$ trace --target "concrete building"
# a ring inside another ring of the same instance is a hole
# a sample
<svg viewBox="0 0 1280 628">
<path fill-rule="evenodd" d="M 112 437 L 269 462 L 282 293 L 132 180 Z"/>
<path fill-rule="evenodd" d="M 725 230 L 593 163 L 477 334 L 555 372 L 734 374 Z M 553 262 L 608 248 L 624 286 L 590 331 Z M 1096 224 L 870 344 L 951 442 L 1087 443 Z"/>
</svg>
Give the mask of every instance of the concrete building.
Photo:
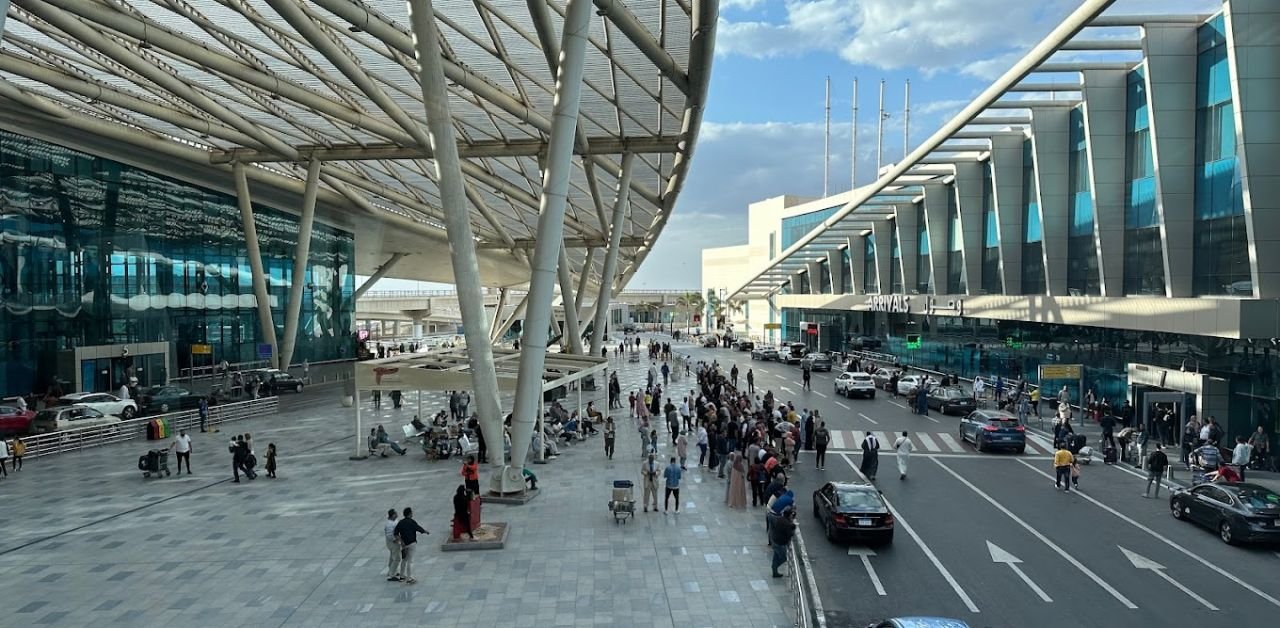
<svg viewBox="0 0 1280 628">
<path fill-rule="evenodd" d="M 1218 15 L 1073 16 L 945 126 L 871 184 L 831 199 L 793 204 L 759 222 L 753 205 L 747 277 L 727 290 L 731 298 L 752 302 L 745 323 L 754 333 L 775 320 L 782 328 L 768 339 L 801 340 L 801 321 L 818 323 L 821 348 L 852 349 L 867 335 L 911 363 L 969 376 L 992 375 L 1036 380 L 1041 365 L 1083 364 L 1084 388 L 1114 401 L 1131 397 L 1142 414 L 1154 400 L 1171 401 L 1177 410 L 1226 419 L 1233 436 L 1261 425 L 1277 430 L 1277 357 L 1280 341 L 1280 233 L 1276 223 L 1280 173 L 1280 42 L 1263 34 L 1280 30 L 1280 5 L 1260 0 L 1227 0 Z M 716 282 L 729 279 L 711 266 L 704 272 Z M 1065 382 L 1044 382 L 1055 390 Z"/>
</svg>

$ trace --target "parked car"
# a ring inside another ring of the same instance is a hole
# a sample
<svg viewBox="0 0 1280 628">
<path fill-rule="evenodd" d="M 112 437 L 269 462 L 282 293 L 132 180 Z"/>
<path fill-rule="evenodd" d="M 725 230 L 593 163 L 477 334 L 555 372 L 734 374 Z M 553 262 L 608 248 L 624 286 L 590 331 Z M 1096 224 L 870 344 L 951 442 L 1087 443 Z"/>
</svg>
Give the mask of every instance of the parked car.
<svg viewBox="0 0 1280 628">
<path fill-rule="evenodd" d="M 754 342 L 747 340 L 742 340 L 735 343 L 735 348 L 740 351 L 750 351 L 754 350 L 755 346 Z"/>
<path fill-rule="evenodd" d="M 23 410 L 14 405 L 0 405 L 0 436 L 19 436 L 28 434 L 33 431 L 33 422 L 36 412 L 29 410 Z"/>
<path fill-rule="evenodd" d="M 118 416 L 126 420 L 134 418 L 138 413 L 138 406 L 136 401 L 131 399 L 121 399 L 114 395 L 106 393 L 92 393 L 82 392 L 65 395 L 58 400 L 61 405 L 81 405 L 92 408 L 106 415 L 113 416 Z"/>
<path fill-rule="evenodd" d="M 289 373 L 275 369 L 260 369 L 252 372 L 262 383 L 262 392 L 268 394 L 278 394 L 283 391 L 292 391 L 296 393 L 301 393 L 304 387 L 303 381 Z"/>
<path fill-rule="evenodd" d="M 785 364 L 800 364 L 804 357 L 809 353 L 807 345 L 803 343 L 793 343 L 786 346 L 786 351 L 783 355 Z"/>
<path fill-rule="evenodd" d="M 834 542 L 845 540 L 863 540 L 879 545 L 892 543 L 895 522 L 886 502 L 880 492 L 871 484 L 859 482 L 828 482 L 813 493 L 813 515 L 820 521 L 828 540 Z"/>
<path fill-rule="evenodd" d="M 162 414 L 183 409 L 197 408 L 200 397 L 185 389 L 169 385 L 153 386 L 142 391 L 139 400 L 142 412 L 150 414 L 158 413 Z"/>
<path fill-rule="evenodd" d="M 959 436 L 962 441 L 971 441 L 979 452 L 995 449 L 1011 449 L 1020 454 L 1025 451 L 1026 443 L 1025 427 L 1021 425 L 1017 417 L 1007 412 L 992 410 L 977 410 L 965 416 L 959 423 Z"/>
<path fill-rule="evenodd" d="M 933 388 L 939 386 L 939 382 L 935 379 L 931 377 L 920 375 L 909 375 L 899 378 L 897 386 L 897 393 L 901 395 L 909 395 L 914 394 L 916 390 L 922 383 L 927 382 L 928 388 Z"/>
<path fill-rule="evenodd" d="M 33 423 L 33 431 L 38 434 L 66 430 L 76 428 L 101 426 L 121 423 L 121 418 L 113 416 L 108 416 L 97 410 L 86 406 L 73 405 L 69 406 L 56 406 L 42 410 L 36 413 Z"/>
<path fill-rule="evenodd" d="M 751 350 L 751 358 L 754 360 L 775 361 L 779 361 L 779 352 L 777 348 L 769 346 L 759 346 Z"/>
<path fill-rule="evenodd" d="M 964 416 L 977 409 L 976 402 L 972 395 L 965 393 L 962 389 L 954 387 L 939 387 L 930 388 L 927 398 L 928 408 L 938 410 L 945 415 L 957 415 Z"/>
<path fill-rule="evenodd" d="M 1216 531 L 1223 542 L 1230 544 L 1253 542 L 1275 543 L 1280 541 L 1280 495 L 1262 486 L 1243 483 L 1201 484 L 1188 489 L 1176 490 L 1170 497 L 1171 514 L 1175 519 L 1192 522 Z"/>
<path fill-rule="evenodd" d="M 873 350 L 881 348 L 882 344 L 881 340 L 871 336 L 864 335 L 856 338 L 852 341 L 853 347 L 858 350 Z"/>
<path fill-rule="evenodd" d="M 843 395 L 848 398 L 858 397 L 875 398 L 876 388 L 874 381 L 871 376 L 863 372 L 846 371 L 836 378 L 834 384 L 834 390 L 836 394 Z"/>
<path fill-rule="evenodd" d="M 969 624 L 962 620 L 942 617 L 913 616 L 909 617 L 892 618 L 869 624 L 866 628 L 970 628 Z"/>
<path fill-rule="evenodd" d="M 883 368 L 879 368 L 871 374 L 876 387 L 890 392 L 890 383 L 894 373 L 893 369 Z"/>
<path fill-rule="evenodd" d="M 718 336 L 710 335 L 703 338 L 702 346 L 706 348 L 714 348 L 718 347 L 720 341 Z"/>
<path fill-rule="evenodd" d="M 808 353 L 801 361 L 801 366 L 807 366 L 813 371 L 823 371 L 830 372 L 833 367 L 833 362 L 828 354 L 822 353 Z"/>
</svg>

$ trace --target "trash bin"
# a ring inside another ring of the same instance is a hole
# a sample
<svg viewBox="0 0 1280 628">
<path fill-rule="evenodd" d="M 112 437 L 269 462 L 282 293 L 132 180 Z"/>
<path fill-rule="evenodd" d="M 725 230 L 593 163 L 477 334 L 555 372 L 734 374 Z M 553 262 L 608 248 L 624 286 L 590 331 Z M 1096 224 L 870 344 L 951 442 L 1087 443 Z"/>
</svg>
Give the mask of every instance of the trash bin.
<svg viewBox="0 0 1280 628">
<path fill-rule="evenodd" d="M 162 440 L 168 437 L 168 419 L 157 418 L 147 422 L 147 440 Z"/>
</svg>

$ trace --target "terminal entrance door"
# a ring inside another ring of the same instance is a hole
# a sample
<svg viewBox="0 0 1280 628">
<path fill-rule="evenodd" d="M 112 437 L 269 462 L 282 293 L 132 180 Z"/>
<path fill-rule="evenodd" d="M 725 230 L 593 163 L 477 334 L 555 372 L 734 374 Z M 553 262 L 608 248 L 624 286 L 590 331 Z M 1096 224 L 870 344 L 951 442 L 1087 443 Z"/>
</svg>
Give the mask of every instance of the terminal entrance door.
<svg viewBox="0 0 1280 628">
<path fill-rule="evenodd" d="M 1149 446 L 1156 443 L 1173 444 L 1181 447 L 1183 443 L 1183 428 L 1190 415 L 1196 411 L 1196 396 L 1190 393 L 1176 392 L 1145 386 L 1134 386 L 1134 398 L 1135 406 L 1139 411 L 1140 425 L 1144 431 L 1150 432 Z"/>
</svg>

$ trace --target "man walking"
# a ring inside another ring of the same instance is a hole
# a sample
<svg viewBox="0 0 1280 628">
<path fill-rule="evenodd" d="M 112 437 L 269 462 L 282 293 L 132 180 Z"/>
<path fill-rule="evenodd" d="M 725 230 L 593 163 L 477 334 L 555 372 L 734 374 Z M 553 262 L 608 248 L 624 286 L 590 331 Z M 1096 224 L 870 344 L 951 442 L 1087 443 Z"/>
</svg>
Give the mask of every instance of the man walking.
<svg viewBox="0 0 1280 628">
<path fill-rule="evenodd" d="M 1074 457 L 1064 442 L 1059 444 L 1059 449 L 1054 453 L 1053 462 L 1055 470 L 1055 488 L 1064 489 L 1069 493 L 1071 489 L 1071 469 L 1074 462 Z"/>
<path fill-rule="evenodd" d="M 881 445 L 871 431 L 867 431 L 861 446 L 863 454 L 860 470 L 867 477 L 869 481 L 875 482 L 878 467 L 878 453 Z"/>
<path fill-rule="evenodd" d="M 680 482 L 682 478 L 682 472 L 676 457 L 671 457 L 670 462 L 664 472 L 665 481 L 664 508 L 664 512 L 670 511 L 670 500 L 674 495 L 676 503 L 676 513 L 679 513 L 680 491 Z"/>
<path fill-rule="evenodd" d="M 182 465 L 184 460 L 186 461 L 187 473 L 191 475 L 190 456 L 192 449 L 192 442 L 185 430 L 180 430 L 180 432 L 171 445 L 175 453 L 177 461 L 177 471 L 180 475 L 182 471 Z"/>
<path fill-rule="evenodd" d="M 608 459 L 612 460 L 615 448 L 616 436 L 616 427 L 613 421 L 612 417 L 608 417 L 605 422 L 604 429 L 604 438 L 605 452 Z"/>
<path fill-rule="evenodd" d="M 642 503 L 644 507 L 644 512 L 648 512 L 650 502 L 652 502 L 653 509 L 656 513 L 657 509 L 656 485 L 658 474 L 654 453 L 650 453 L 641 468 L 642 488 Z"/>
<path fill-rule="evenodd" d="M 1099 422 L 1102 430 L 1101 440 L 1104 445 L 1108 443 L 1113 448 L 1117 447 L 1114 435 L 1114 430 L 1116 423 L 1116 417 L 1107 412 L 1101 418 Z"/>
<path fill-rule="evenodd" d="M 753 369 L 749 368 L 746 375 L 746 380 L 748 387 L 748 393 L 754 395 L 754 378 Z"/>
<path fill-rule="evenodd" d="M 825 469 L 825 455 L 830 439 L 830 432 L 825 426 L 825 422 L 820 422 L 814 433 L 814 440 L 816 452 L 815 461 L 815 468 L 820 470 Z"/>
<path fill-rule="evenodd" d="M 812 372 L 810 366 L 806 364 L 802 366 L 802 389 L 807 390 L 811 390 L 811 380 Z"/>
<path fill-rule="evenodd" d="M 1148 456 L 1145 462 L 1145 467 L 1148 471 L 1147 486 L 1143 496 L 1145 498 L 1149 498 L 1152 485 L 1154 482 L 1155 490 L 1155 497 L 1159 499 L 1159 492 L 1161 485 L 1161 479 L 1169 464 L 1168 459 L 1161 445 L 1157 444 L 1154 451 Z"/>
<path fill-rule="evenodd" d="M 418 534 L 430 534 L 412 519 L 412 509 L 406 506 L 403 510 L 403 519 L 394 527 L 394 536 L 402 550 L 400 571 L 401 579 L 407 584 L 413 584 L 417 581 L 412 577 L 412 563 Z"/>
<path fill-rule="evenodd" d="M 1253 449 L 1251 445 L 1247 443 L 1246 438 L 1242 435 L 1236 437 L 1236 444 L 1233 450 L 1231 464 L 1238 467 L 1241 482 L 1245 482 L 1246 467 L 1248 466 L 1252 458 Z"/>
<path fill-rule="evenodd" d="M 730 374 L 733 387 L 736 389 L 738 385 L 739 370 L 736 364 L 734 364 L 731 369 Z"/>
<path fill-rule="evenodd" d="M 795 514 L 794 508 L 788 507 L 781 515 L 774 520 L 770 529 L 770 541 L 773 551 L 772 564 L 772 576 L 777 579 L 785 576 L 777 570 L 786 562 L 789 545 L 796 531 Z"/>
<path fill-rule="evenodd" d="M 387 582 L 403 581 L 400 570 L 402 559 L 402 549 L 396 538 L 396 531 L 398 514 L 395 509 L 389 509 L 387 513 L 387 520 L 384 524 L 384 535 L 387 549 L 389 553 L 387 575 Z"/>
<path fill-rule="evenodd" d="M 206 428 L 209 411 L 208 401 L 206 397 L 201 397 L 198 403 L 198 411 L 201 433 L 206 432 Z"/>
</svg>

